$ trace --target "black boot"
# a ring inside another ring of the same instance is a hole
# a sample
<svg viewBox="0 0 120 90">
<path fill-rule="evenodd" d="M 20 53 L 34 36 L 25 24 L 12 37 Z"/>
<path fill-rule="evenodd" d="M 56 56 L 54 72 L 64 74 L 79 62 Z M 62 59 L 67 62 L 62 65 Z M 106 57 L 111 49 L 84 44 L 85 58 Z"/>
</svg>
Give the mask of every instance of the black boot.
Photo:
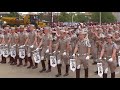
<svg viewBox="0 0 120 90">
<path fill-rule="evenodd" d="M 14 61 L 13 65 L 17 65 L 17 61 L 18 57 L 17 54 L 15 58 L 14 57 Z"/>
<path fill-rule="evenodd" d="M 38 68 L 38 63 L 36 63 L 34 64 L 36 65 L 31 68 L 34 69 Z"/>
<path fill-rule="evenodd" d="M 22 64 L 22 60 L 23 59 L 19 58 L 19 64 L 16 66 L 18 67 L 22 65 L 24 64 Z"/>
<path fill-rule="evenodd" d="M 40 72 L 41 73 L 45 71 L 46 71 L 45 60 L 42 60 L 41 62 L 42 66 L 42 70 L 38 72 Z"/>
<path fill-rule="evenodd" d="M 7 58 L 3 57 L 3 61 L 2 64 L 5 64 L 6 63 L 6 59 Z"/>
<path fill-rule="evenodd" d="M 58 64 L 57 66 L 58 72 L 58 74 L 54 76 L 59 77 L 61 76 L 61 68 L 62 64 Z"/>
<path fill-rule="evenodd" d="M 98 62 L 93 62 L 92 65 L 96 65 L 97 63 Z"/>
<path fill-rule="evenodd" d="M 119 64 L 117 64 L 117 67 L 119 67 Z"/>
<path fill-rule="evenodd" d="M 68 76 L 69 74 L 69 65 L 66 65 L 66 74 L 65 72 L 64 76 Z"/>
<path fill-rule="evenodd" d="M 28 58 L 29 57 L 25 56 L 25 62 L 24 67 L 27 66 Z"/>
<path fill-rule="evenodd" d="M 32 67 L 33 67 L 33 62 L 31 57 L 29 57 L 28 60 L 30 64 L 31 65 L 27 67 L 28 69 Z"/>
<path fill-rule="evenodd" d="M 115 78 L 115 72 L 114 72 L 112 73 L 111 74 L 111 78 Z"/>
<path fill-rule="evenodd" d="M 107 78 L 107 73 L 103 73 L 103 78 Z"/>
<path fill-rule="evenodd" d="M 12 61 L 12 57 L 10 55 L 10 59 L 8 63 L 10 63 L 11 65 Z"/>
<path fill-rule="evenodd" d="M 88 78 L 88 69 L 89 68 L 85 69 L 85 78 Z"/>
<path fill-rule="evenodd" d="M 80 78 L 80 69 L 76 69 L 76 78 Z"/>
<path fill-rule="evenodd" d="M 14 59 L 14 64 L 12 65 L 17 65 L 17 55 Z"/>
<path fill-rule="evenodd" d="M 98 71 L 93 72 L 96 74 L 98 74 Z"/>
<path fill-rule="evenodd" d="M 11 62 L 10 65 L 14 65 L 14 58 L 13 57 L 9 57 L 11 58 Z"/>
<path fill-rule="evenodd" d="M 50 59 L 48 62 L 48 70 L 46 71 L 47 73 L 52 71 L 51 70 Z"/>
<path fill-rule="evenodd" d="M 0 63 L 3 63 L 3 57 L 2 55 L 2 61 L 1 59 Z"/>
</svg>

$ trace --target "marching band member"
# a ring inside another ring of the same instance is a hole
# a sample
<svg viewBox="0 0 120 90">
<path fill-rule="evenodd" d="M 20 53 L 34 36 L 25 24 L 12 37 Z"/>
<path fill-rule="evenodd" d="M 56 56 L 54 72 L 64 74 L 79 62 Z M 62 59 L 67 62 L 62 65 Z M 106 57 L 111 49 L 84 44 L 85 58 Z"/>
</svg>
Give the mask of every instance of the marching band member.
<svg viewBox="0 0 120 90">
<path fill-rule="evenodd" d="M 58 75 L 57 73 L 56 77 L 60 77 L 61 75 L 61 70 L 62 64 L 64 61 L 64 63 L 66 67 L 66 74 L 65 72 L 64 76 L 68 76 L 69 74 L 69 58 L 70 44 L 70 39 L 68 39 L 67 34 L 65 30 L 61 30 L 60 34 L 60 38 L 57 43 L 55 50 L 53 53 L 57 53 L 57 63 Z"/>
<path fill-rule="evenodd" d="M 25 44 L 26 42 L 25 46 L 27 43 L 28 48 L 27 46 L 26 52 L 27 56 L 26 54 L 27 57 L 27 61 L 31 64 L 26 68 L 30 68 L 33 67 L 32 54 L 33 48 L 34 50 L 35 42 L 35 31 L 34 30 L 35 26 L 33 25 L 29 25 L 29 28 L 27 30 L 27 35 L 28 33 L 27 38 Z"/>
<path fill-rule="evenodd" d="M 45 27 L 43 31 L 44 33 L 44 35 L 43 35 L 40 43 L 38 47 L 38 48 L 42 47 L 41 54 L 41 58 L 42 70 L 39 72 L 43 72 L 46 71 L 45 59 L 48 59 L 48 71 L 51 71 L 50 60 L 49 61 L 50 57 L 50 54 L 52 50 L 52 39 L 53 41 L 52 36 L 50 33 L 50 31 L 49 27 Z"/>
<path fill-rule="evenodd" d="M 4 35 L 2 41 L 3 46 L 4 44 L 3 48 L 8 48 L 8 52 L 9 52 L 9 48 L 10 38 L 10 34 L 8 33 L 9 29 L 9 27 L 5 27 L 4 30 Z M 2 59 L 1 63 L 6 63 L 6 57 L 3 56 Z"/>
<path fill-rule="evenodd" d="M 79 32 L 79 40 L 76 45 L 75 48 L 74 52 L 72 56 L 75 57 L 75 56 L 78 50 L 78 56 L 76 62 L 77 66 L 76 71 L 76 78 L 80 78 L 80 68 L 81 64 L 83 64 L 85 72 L 85 78 L 88 78 L 88 59 L 90 59 L 90 55 L 89 57 L 90 53 L 90 51 L 91 45 L 88 38 L 86 38 L 87 34 L 87 32 L 85 32 L 85 28 L 83 28 L 82 31 Z"/>
<path fill-rule="evenodd" d="M 41 47 L 39 50 L 38 47 L 39 46 L 42 39 L 43 34 L 41 29 L 39 29 L 41 30 L 37 29 L 37 33 L 35 35 L 35 49 L 38 49 L 41 54 Z M 34 63 L 36 64 L 31 68 L 34 69 L 38 68 L 38 63 Z"/>
<path fill-rule="evenodd" d="M 100 61 L 105 53 L 105 57 L 102 61 L 103 65 L 103 72 L 104 70 L 103 74 L 103 78 L 107 78 L 108 67 L 109 69 L 110 67 L 111 74 L 111 78 L 115 78 L 115 74 L 116 64 L 116 53 L 117 47 L 116 42 L 115 44 L 112 40 L 112 35 L 111 34 L 107 34 L 106 38 L 107 40 L 107 42 L 103 45 L 102 50 L 100 55 L 100 59 L 99 57 Z"/>
<path fill-rule="evenodd" d="M 113 41 L 117 44 L 118 48 L 116 52 L 116 56 L 117 64 L 117 68 L 119 66 L 118 61 L 118 56 L 120 48 L 120 40 L 119 31 L 115 31 L 115 34 L 113 36 Z"/>
<path fill-rule="evenodd" d="M 10 49 L 11 49 L 11 47 L 14 47 L 16 51 L 18 49 L 16 48 L 16 44 L 18 43 L 18 34 L 17 33 L 15 33 L 15 27 L 11 27 L 11 34 L 10 34 Z M 15 56 L 15 58 L 12 57 L 12 56 L 10 56 L 10 61 L 12 61 L 10 62 L 10 65 L 17 65 L 17 56 Z M 16 54 L 17 55 L 17 54 Z"/>
<path fill-rule="evenodd" d="M 18 46 L 17 48 L 19 52 L 20 49 L 19 48 L 25 49 L 25 46 L 27 44 L 27 38 L 28 36 L 24 33 L 24 25 L 21 25 L 18 33 L 18 36 L 19 38 L 18 38 L 18 43 L 20 44 Z M 22 62 L 23 61 L 23 58 L 21 58 L 19 57 L 19 64 L 17 65 L 18 67 L 24 64 Z M 26 61 L 26 60 L 25 61 Z M 25 63 L 26 63 L 26 62 Z"/>
</svg>

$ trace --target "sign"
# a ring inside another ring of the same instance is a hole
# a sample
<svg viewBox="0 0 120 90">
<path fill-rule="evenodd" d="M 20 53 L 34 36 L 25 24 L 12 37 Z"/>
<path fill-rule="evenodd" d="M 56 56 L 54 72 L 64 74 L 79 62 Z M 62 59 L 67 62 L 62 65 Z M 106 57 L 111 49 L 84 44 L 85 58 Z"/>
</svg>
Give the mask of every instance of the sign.
<svg viewBox="0 0 120 90">
<path fill-rule="evenodd" d="M 50 64 L 53 68 L 54 67 L 57 65 L 56 56 L 50 56 Z"/>
<path fill-rule="evenodd" d="M 76 69 L 76 63 L 75 59 L 70 59 L 70 70 L 72 70 L 74 72 Z"/>
</svg>

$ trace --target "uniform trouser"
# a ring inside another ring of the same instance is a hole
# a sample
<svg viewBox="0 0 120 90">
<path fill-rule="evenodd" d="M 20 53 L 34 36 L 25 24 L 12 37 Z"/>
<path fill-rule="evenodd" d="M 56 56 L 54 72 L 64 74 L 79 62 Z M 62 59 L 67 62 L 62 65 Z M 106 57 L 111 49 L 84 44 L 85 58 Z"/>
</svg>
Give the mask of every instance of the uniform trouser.
<svg viewBox="0 0 120 90">
<path fill-rule="evenodd" d="M 25 57 L 25 64 L 27 64 L 28 60 L 27 54 Z"/>
<path fill-rule="evenodd" d="M 4 58 L 2 54 L 2 61 L 0 62 L 6 63 L 6 59 L 5 56 Z"/>
<path fill-rule="evenodd" d="M 57 55 L 57 64 L 58 74 L 61 74 L 61 69 L 63 61 L 66 66 L 66 73 L 69 73 L 69 55 L 65 55 L 65 56 L 60 53 Z"/>
<path fill-rule="evenodd" d="M 46 69 L 45 61 L 46 59 L 50 60 L 50 56 L 48 52 L 46 55 L 45 51 L 46 53 L 47 48 L 42 48 L 41 53 L 41 64 L 43 69 Z"/>
<path fill-rule="evenodd" d="M 22 64 L 23 59 L 21 58 L 19 58 L 19 65 L 23 65 L 23 62 Z"/>
<path fill-rule="evenodd" d="M 77 66 L 76 71 L 76 78 L 80 78 L 80 71 L 81 65 L 82 63 L 85 71 L 85 78 L 88 78 L 88 60 L 84 59 L 87 57 L 85 56 L 80 56 L 76 57 L 76 68 Z"/>
<path fill-rule="evenodd" d="M 90 40 L 91 46 L 92 46 L 91 49 L 91 53 L 93 58 L 93 62 L 96 62 L 97 56 L 97 48 L 95 44 L 95 41 L 94 40 Z"/>
<path fill-rule="evenodd" d="M 91 52 L 92 50 L 91 54 L 92 52 L 93 61 L 96 62 L 97 62 L 98 55 L 97 51 L 97 47 L 93 46 L 92 45 Z"/>
<path fill-rule="evenodd" d="M 64 62 L 65 65 L 68 65 L 69 63 L 69 55 L 62 55 L 62 53 L 59 53 L 57 56 L 57 62 L 58 64 L 62 64 Z"/>
<path fill-rule="evenodd" d="M 118 48 L 116 54 L 117 65 L 119 62 L 118 61 L 118 57 L 120 49 L 120 45 L 118 45 Z"/>
<path fill-rule="evenodd" d="M 110 68 L 111 73 L 114 73 L 116 68 L 116 63 L 117 65 L 116 60 L 114 60 L 111 62 L 103 60 L 102 62 L 103 66 L 103 72 L 106 73 L 108 72 L 108 68 Z"/>
<path fill-rule="evenodd" d="M 14 63 L 15 59 L 14 58 L 10 56 L 10 63 Z"/>
</svg>

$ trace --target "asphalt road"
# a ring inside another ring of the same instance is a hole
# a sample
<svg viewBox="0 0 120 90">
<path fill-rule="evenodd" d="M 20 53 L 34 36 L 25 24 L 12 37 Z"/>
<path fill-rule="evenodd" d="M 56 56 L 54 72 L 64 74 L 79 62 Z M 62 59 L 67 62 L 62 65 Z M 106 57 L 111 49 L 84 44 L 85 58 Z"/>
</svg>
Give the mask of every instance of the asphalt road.
<svg viewBox="0 0 120 90">
<path fill-rule="evenodd" d="M 17 67 L 18 66 L 9 65 L 9 63 L 4 64 L 0 64 L 0 78 L 56 78 L 55 75 L 57 74 L 57 70 L 56 66 L 55 68 L 52 68 L 52 71 L 48 73 L 44 72 L 43 73 L 39 73 L 39 72 L 41 69 L 41 64 L 38 65 L 40 66 L 36 69 L 27 69 L 27 68 L 23 66 Z M 92 65 L 92 60 L 89 60 L 89 78 L 102 78 L 100 77 L 94 73 L 97 69 L 96 67 L 97 67 L 96 65 Z M 58 78 L 75 78 L 75 72 L 72 72 L 70 69 L 70 73 L 69 76 L 65 77 L 63 75 L 65 72 L 65 65 L 63 65 L 62 70 L 62 76 Z M 120 67 L 117 67 L 116 72 L 116 78 L 120 78 L 120 72 L 119 74 Z M 84 69 L 82 66 L 81 71 L 81 78 L 84 78 Z M 112 77 L 110 76 L 110 72 L 108 72 L 108 78 Z M 8 63 L 9 59 L 7 59 L 7 61 Z M 46 64 L 47 66 L 47 62 L 46 60 Z"/>
</svg>

